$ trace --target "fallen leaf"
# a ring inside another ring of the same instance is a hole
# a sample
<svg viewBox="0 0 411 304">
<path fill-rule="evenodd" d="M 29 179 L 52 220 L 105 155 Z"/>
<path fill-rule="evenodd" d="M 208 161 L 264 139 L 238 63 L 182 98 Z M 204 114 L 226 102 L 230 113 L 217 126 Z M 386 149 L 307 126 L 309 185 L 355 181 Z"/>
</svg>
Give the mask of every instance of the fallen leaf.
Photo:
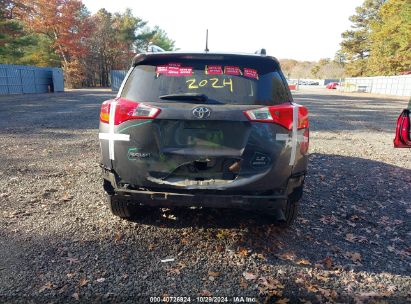
<svg viewBox="0 0 411 304">
<path fill-rule="evenodd" d="M 243 272 L 243 277 L 247 280 L 254 280 L 258 277 L 252 273 L 248 272 Z"/>
<path fill-rule="evenodd" d="M 153 244 L 149 244 L 148 249 L 149 251 L 153 251 L 151 250 L 155 249 L 155 245 Z"/>
<path fill-rule="evenodd" d="M 274 303 L 277 304 L 286 304 L 290 301 L 289 300 L 288 298 L 283 298 L 278 300 Z"/>
<path fill-rule="evenodd" d="M 79 260 L 76 258 L 69 257 L 65 259 L 71 264 L 78 263 L 79 263 Z"/>
<path fill-rule="evenodd" d="M 346 240 L 352 243 L 356 242 L 355 241 L 355 236 L 352 234 L 346 234 L 345 239 Z"/>
<path fill-rule="evenodd" d="M 296 262 L 298 265 L 311 265 L 310 261 L 309 261 L 305 259 L 301 259 Z"/>
<path fill-rule="evenodd" d="M 316 292 L 318 291 L 318 287 L 314 285 L 308 284 L 309 285 L 305 286 L 308 291 L 311 292 Z"/>
<path fill-rule="evenodd" d="M 388 287 L 387 285 L 387 291 L 392 292 L 396 291 L 397 289 L 397 287 L 393 285 L 389 285 Z"/>
<path fill-rule="evenodd" d="M 244 278 L 240 278 L 240 287 L 244 289 L 247 289 L 248 287 L 248 285 L 245 279 Z"/>
<path fill-rule="evenodd" d="M 356 252 L 347 252 L 346 251 L 345 256 L 349 258 L 354 262 L 357 263 L 355 262 L 359 262 L 361 261 L 361 257 L 360 253 Z"/>
<path fill-rule="evenodd" d="M 115 242 L 118 242 L 122 240 L 124 236 L 124 235 L 119 232 L 116 233 L 114 238 Z"/>
<path fill-rule="evenodd" d="M 247 257 L 248 255 L 248 250 L 245 248 L 240 248 L 237 254 L 243 257 Z"/>
<path fill-rule="evenodd" d="M 69 193 L 64 193 L 66 194 L 60 199 L 64 202 L 66 202 L 71 200 L 75 197 L 72 195 L 67 194 Z"/>
<path fill-rule="evenodd" d="M 39 289 L 39 292 L 42 292 L 47 289 L 52 289 L 54 287 L 52 283 L 50 281 L 48 282 Z"/>
<path fill-rule="evenodd" d="M 79 283 L 80 287 L 86 286 L 87 285 L 89 281 L 85 278 L 81 278 Z"/>
<path fill-rule="evenodd" d="M 332 258 L 328 256 L 322 261 L 324 265 L 327 269 L 331 269 L 333 264 Z"/>
<path fill-rule="evenodd" d="M 277 255 L 279 259 L 293 261 L 295 257 L 295 254 L 292 252 L 287 252 Z"/>
<path fill-rule="evenodd" d="M 211 292 L 208 292 L 210 291 L 204 289 L 204 291 L 203 289 L 200 293 L 200 296 L 207 297 L 208 297 L 212 296 Z"/>
<path fill-rule="evenodd" d="M 218 272 L 216 272 L 210 271 L 209 270 L 208 275 L 213 277 L 217 277 L 221 274 Z"/>
</svg>

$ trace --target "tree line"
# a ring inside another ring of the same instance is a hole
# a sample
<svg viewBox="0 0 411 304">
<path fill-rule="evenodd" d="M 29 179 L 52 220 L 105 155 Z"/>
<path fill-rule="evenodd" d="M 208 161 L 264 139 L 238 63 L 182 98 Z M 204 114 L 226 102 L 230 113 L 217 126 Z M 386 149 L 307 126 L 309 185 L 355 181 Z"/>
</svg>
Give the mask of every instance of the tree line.
<svg viewBox="0 0 411 304">
<path fill-rule="evenodd" d="M 301 61 L 290 59 L 284 59 L 280 60 L 284 73 L 290 78 L 331 78 L 369 76 L 384 76 L 406 74 L 411 73 L 411 0 L 365 0 L 361 6 L 356 8 L 355 14 L 348 18 L 352 23 L 352 27 L 341 34 L 342 38 L 341 47 L 333 59 L 327 58 L 321 59 L 317 62 Z"/>
<path fill-rule="evenodd" d="M 348 19 L 353 23 L 350 29 L 342 33 L 343 40 L 339 54 L 345 66 L 345 73 L 349 76 L 365 76 L 388 75 L 396 75 L 411 72 L 411 0 L 365 0 L 362 6 L 356 8 L 356 13 Z"/>
<path fill-rule="evenodd" d="M 111 13 L 102 8 L 94 14 L 90 13 L 82 2 L 78 0 L 0 0 L 0 63 L 42 66 L 62 67 L 64 71 L 66 86 L 75 88 L 85 86 L 109 86 L 109 74 L 112 69 L 128 69 L 134 55 L 147 49 L 149 43 L 156 44 L 166 50 L 174 50 L 174 41 L 167 36 L 166 32 L 157 26 L 150 28 L 144 20 L 133 15 L 132 11 L 128 9 L 121 13 Z"/>
</svg>

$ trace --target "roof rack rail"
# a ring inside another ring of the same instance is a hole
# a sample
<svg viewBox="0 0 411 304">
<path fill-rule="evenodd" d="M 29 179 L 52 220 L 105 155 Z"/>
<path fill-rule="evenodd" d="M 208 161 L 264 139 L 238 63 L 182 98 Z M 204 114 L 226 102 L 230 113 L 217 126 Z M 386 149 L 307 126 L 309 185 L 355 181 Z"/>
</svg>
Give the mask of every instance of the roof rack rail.
<svg viewBox="0 0 411 304">
<path fill-rule="evenodd" d="M 266 55 L 266 49 L 264 48 L 262 48 L 258 50 L 255 52 L 255 54 Z"/>
<path fill-rule="evenodd" d="M 150 42 L 147 49 L 147 52 L 155 53 L 160 52 L 165 52 L 165 50 L 158 46 L 153 44 L 153 43 Z"/>
</svg>

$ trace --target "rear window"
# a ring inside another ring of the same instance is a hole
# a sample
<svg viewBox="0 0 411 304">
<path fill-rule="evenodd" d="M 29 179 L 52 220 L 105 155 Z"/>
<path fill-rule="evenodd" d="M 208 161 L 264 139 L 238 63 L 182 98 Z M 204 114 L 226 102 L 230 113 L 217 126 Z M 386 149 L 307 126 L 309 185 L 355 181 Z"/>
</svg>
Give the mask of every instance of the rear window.
<svg viewBox="0 0 411 304">
<path fill-rule="evenodd" d="M 140 102 L 161 102 L 160 96 L 172 94 L 205 94 L 209 100 L 224 104 L 246 104 L 271 105 L 283 103 L 290 100 L 284 81 L 275 66 L 256 64 L 249 60 L 245 64 L 241 64 L 237 61 L 230 62 L 224 61 L 203 61 L 178 60 L 168 62 L 162 61 L 139 65 L 133 69 L 121 93 L 121 97 Z"/>
</svg>

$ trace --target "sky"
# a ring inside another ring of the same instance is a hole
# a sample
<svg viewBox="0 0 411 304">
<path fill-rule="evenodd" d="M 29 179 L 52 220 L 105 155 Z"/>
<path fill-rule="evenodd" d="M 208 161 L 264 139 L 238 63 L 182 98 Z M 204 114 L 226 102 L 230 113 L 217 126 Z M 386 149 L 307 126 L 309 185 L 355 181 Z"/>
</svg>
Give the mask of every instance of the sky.
<svg viewBox="0 0 411 304">
<path fill-rule="evenodd" d="M 341 33 L 350 28 L 351 24 L 348 18 L 355 13 L 355 8 L 363 3 L 363 0 L 251 0 L 205 0 L 201 1 L 189 0 L 156 0 L 152 1 L 124 0 L 82 0 L 92 14 L 104 7 L 109 12 L 122 12 L 127 8 L 131 8 L 134 15 L 148 22 L 148 26 L 152 27 L 156 25 L 165 30 L 169 37 L 176 42 L 175 46 L 184 51 L 203 51 L 205 47 L 205 32 L 209 29 L 209 49 L 213 52 L 239 52 L 252 53 L 261 48 L 265 48 L 268 54 L 281 59 L 287 58 L 301 60 L 317 61 L 322 58 L 333 58 L 341 41 Z"/>
</svg>

